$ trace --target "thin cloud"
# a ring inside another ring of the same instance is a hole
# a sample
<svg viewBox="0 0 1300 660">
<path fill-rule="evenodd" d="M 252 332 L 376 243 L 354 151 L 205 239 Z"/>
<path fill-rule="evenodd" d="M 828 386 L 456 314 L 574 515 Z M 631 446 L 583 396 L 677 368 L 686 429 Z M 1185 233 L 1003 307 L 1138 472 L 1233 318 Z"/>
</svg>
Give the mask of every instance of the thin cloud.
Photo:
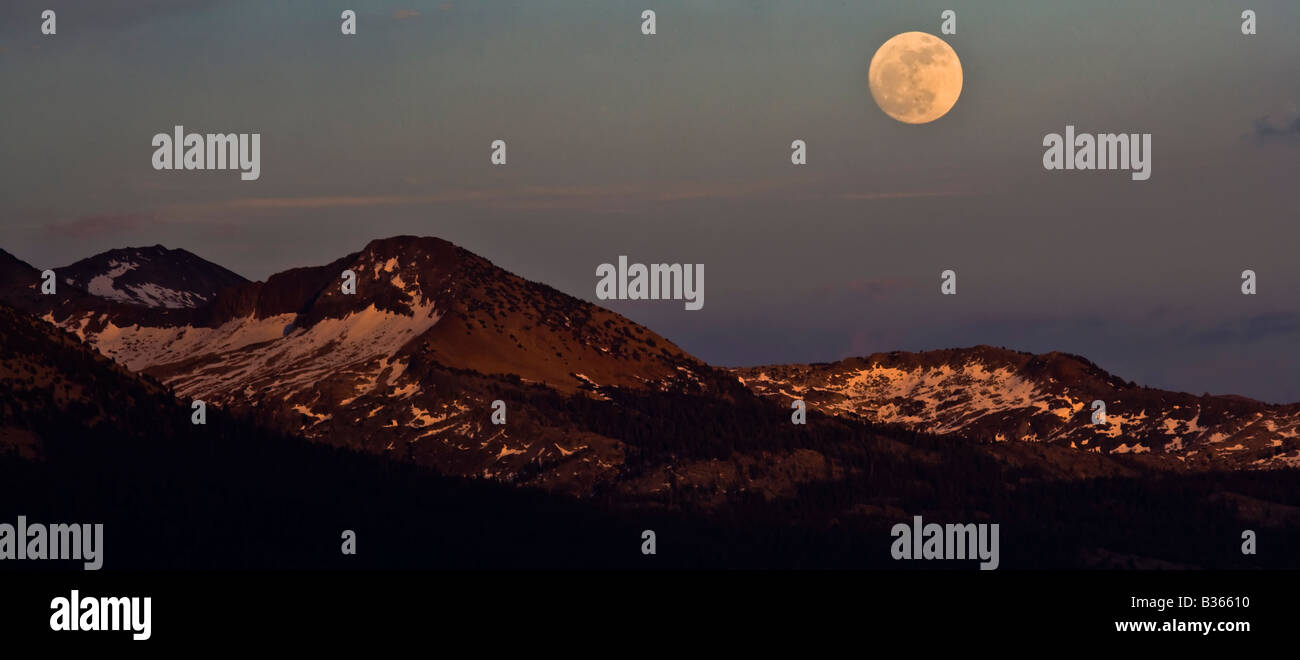
<svg viewBox="0 0 1300 660">
<path fill-rule="evenodd" d="M 970 194 L 962 191 L 912 191 L 898 192 L 883 191 L 879 192 L 867 192 L 845 193 L 839 195 L 839 199 L 852 200 L 879 200 L 921 198 L 952 197 L 963 196 Z"/>
<path fill-rule="evenodd" d="M 817 295 L 821 297 L 841 295 L 847 294 L 855 298 L 863 298 L 869 300 L 881 300 L 895 295 L 909 288 L 910 283 L 902 279 L 887 277 L 882 278 L 854 278 L 842 283 L 835 283 L 817 288 Z"/>
<path fill-rule="evenodd" d="M 882 297 L 905 288 L 907 284 L 902 280 L 895 278 L 881 278 L 869 279 L 860 278 L 848 281 L 846 288 L 851 291 L 865 294 L 870 297 Z"/>
<path fill-rule="evenodd" d="M 210 208 L 259 210 L 264 209 L 310 209 L 412 205 L 481 200 L 487 198 L 490 194 L 479 191 L 465 191 L 436 194 L 408 195 L 311 196 L 304 197 L 254 198 L 240 198 L 203 206 Z"/>
<path fill-rule="evenodd" d="M 1253 125 L 1254 135 L 1259 141 L 1271 141 L 1300 138 L 1300 114 L 1292 113 L 1289 118 L 1278 118 L 1267 116 L 1256 119 Z"/>
<path fill-rule="evenodd" d="M 1293 312 L 1267 312 L 1221 323 L 1211 328 L 1197 332 L 1194 336 L 1195 340 L 1203 344 L 1214 345 L 1249 344 L 1279 337 L 1290 337 L 1300 333 L 1300 314 Z"/>
<path fill-rule="evenodd" d="M 87 238 L 120 233 L 158 224 L 158 219 L 152 214 L 123 213 L 119 214 L 103 214 L 82 216 L 71 220 L 50 224 L 45 227 L 45 233 L 50 236 L 65 238 L 73 237 L 80 238 Z"/>
<path fill-rule="evenodd" d="M 650 187 L 625 185 L 597 186 L 533 186 L 510 189 L 472 189 L 414 194 L 354 195 L 237 198 L 223 201 L 173 205 L 167 210 L 177 213 L 204 211 L 244 210 L 317 209 L 469 203 L 516 209 L 588 208 L 595 204 L 605 206 L 610 202 L 627 203 L 654 203 L 716 198 L 737 198 L 761 194 L 773 190 L 768 184 L 683 184 Z"/>
<path fill-rule="evenodd" d="M 291 210 L 312 210 L 456 204 L 508 210 L 567 210 L 598 212 L 626 212 L 639 206 L 669 204 L 702 200 L 757 199 L 780 196 L 787 199 L 792 196 L 814 198 L 836 197 L 849 200 L 879 200 L 959 196 L 969 193 L 946 191 L 918 191 L 827 194 L 790 181 L 771 180 L 750 182 L 678 182 L 660 185 L 528 186 L 505 189 L 489 188 L 450 190 L 431 193 L 402 193 L 367 195 L 332 195 L 277 197 L 248 197 L 217 201 L 175 204 L 160 210 L 173 217 L 199 213 L 248 212 Z"/>
</svg>

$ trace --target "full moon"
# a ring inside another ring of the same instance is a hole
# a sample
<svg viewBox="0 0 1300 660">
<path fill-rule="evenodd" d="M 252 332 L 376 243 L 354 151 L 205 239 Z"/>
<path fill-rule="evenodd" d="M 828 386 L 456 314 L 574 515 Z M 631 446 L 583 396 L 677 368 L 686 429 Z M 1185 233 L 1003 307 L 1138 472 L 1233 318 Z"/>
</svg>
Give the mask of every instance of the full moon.
<svg viewBox="0 0 1300 660">
<path fill-rule="evenodd" d="M 963 76 L 960 60 L 954 50 L 940 38 L 923 32 L 905 32 L 890 38 L 875 53 L 870 63 L 868 78 L 871 92 L 876 102 L 885 113 L 896 120 L 911 124 L 929 123 L 945 115 L 955 104 L 962 90 Z"/>
</svg>

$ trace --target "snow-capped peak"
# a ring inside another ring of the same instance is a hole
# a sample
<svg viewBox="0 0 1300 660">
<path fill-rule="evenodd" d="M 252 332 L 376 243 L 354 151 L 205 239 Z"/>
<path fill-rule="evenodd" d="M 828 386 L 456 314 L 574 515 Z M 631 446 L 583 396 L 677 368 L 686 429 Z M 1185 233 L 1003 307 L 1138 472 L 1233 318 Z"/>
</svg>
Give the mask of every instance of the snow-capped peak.
<svg viewBox="0 0 1300 660">
<path fill-rule="evenodd" d="M 240 276 L 184 250 L 172 250 L 159 246 L 111 250 L 56 270 L 63 284 L 80 288 L 97 297 L 116 302 L 153 308 L 181 309 L 198 307 L 209 301 L 221 290 L 245 282 Z"/>
</svg>

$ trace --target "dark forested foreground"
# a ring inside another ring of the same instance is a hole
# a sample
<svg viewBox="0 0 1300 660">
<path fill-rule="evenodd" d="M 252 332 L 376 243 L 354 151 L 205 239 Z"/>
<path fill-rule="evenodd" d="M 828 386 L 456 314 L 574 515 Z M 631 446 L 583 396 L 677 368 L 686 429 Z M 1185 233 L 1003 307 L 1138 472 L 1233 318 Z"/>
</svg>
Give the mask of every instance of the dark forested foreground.
<svg viewBox="0 0 1300 660">
<path fill-rule="evenodd" d="M 1243 520 L 1244 502 L 1295 502 L 1296 475 L 1289 472 L 1169 475 L 1008 485 L 980 474 L 979 465 L 943 460 L 924 469 L 903 466 L 801 488 L 794 496 L 771 501 L 739 495 L 705 511 L 663 500 L 630 501 L 610 496 L 578 499 L 484 481 L 442 477 L 409 464 L 255 431 L 231 422 L 225 429 L 151 440 L 73 437 L 45 442 L 44 457 L 36 461 L 10 456 L 0 459 L 0 520 L 12 524 L 19 514 L 36 523 L 104 523 L 104 569 L 115 570 L 284 568 L 533 569 L 781 568 L 976 569 L 973 561 L 895 561 L 890 556 L 890 527 L 917 514 L 936 522 L 976 520 L 1000 524 L 1001 568 L 1300 568 L 1300 526 L 1259 526 Z M 69 562 L 5 561 L 0 570 L 69 569 Z M 1258 533 L 1257 555 L 1241 553 L 1243 529 Z M 653 530 L 658 540 L 655 555 L 642 555 L 642 531 Z M 357 554 L 341 553 L 343 530 L 357 532 Z M 872 503 L 886 497 L 898 507 L 892 516 Z"/>
</svg>

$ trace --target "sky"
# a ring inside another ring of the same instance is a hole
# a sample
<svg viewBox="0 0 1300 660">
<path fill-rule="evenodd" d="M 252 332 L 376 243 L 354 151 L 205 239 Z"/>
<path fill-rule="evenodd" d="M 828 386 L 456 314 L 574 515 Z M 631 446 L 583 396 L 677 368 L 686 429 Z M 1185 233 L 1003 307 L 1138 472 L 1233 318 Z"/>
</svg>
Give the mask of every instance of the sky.
<svg viewBox="0 0 1300 660">
<path fill-rule="evenodd" d="M 595 302 L 596 267 L 626 254 L 632 262 L 705 264 L 705 308 L 688 312 L 679 301 L 600 301 L 711 363 L 730 366 L 832 360 L 875 352 L 992 344 L 1025 351 L 1078 353 L 1129 381 L 1197 393 L 1235 393 L 1274 402 L 1300 402 L 1300 186 L 1300 2 L 1251 0 L 1259 33 L 1241 35 L 1241 8 L 1216 0 L 1177 2 L 715 0 L 705 3 L 655 0 L 389 1 L 15 0 L 0 10 L 0 246 L 38 267 L 57 267 L 114 247 L 160 244 L 187 249 L 255 280 L 290 267 L 328 263 L 376 238 L 410 233 L 448 239 L 526 278 Z M 943 9 L 957 11 L 957 34 L 943 36 L 962 60 L 965 86 L 953 110 L 930 125 L 903 125 L 880 112 L 867 87 L 867 65 L 879 44 L 902 31 L 938 32 Z M 231 172 L 166 172 L 151 168 L 152 136 L 180 124 L 188 131 L 261 133 L 261 177 L 248 182 Z M 1123 172 L 1045 171 L 1043 137 L 1070 124 L 1080 132 L 1152 134 L 1152 178 L 1138 183 Z M 508 165 L 492 166 L 489 145 L 499 138 L 508 144 Z M 958 295 L 940 296 L 940 272 L 957 271 Z M 40 35 L 40 12 L 57 11 L 57 35 Z M 1257 271 L 1258 295 L 1240 294 L 1242 270 Z M 356 36 L 339 34 L 343 9 L 359 15 Z M 808 143 L 807 165 L 790 164 L 790 142 Z M 640 34 L 644 9 L 656 10 L 657 35 Z"/>
</svg>

